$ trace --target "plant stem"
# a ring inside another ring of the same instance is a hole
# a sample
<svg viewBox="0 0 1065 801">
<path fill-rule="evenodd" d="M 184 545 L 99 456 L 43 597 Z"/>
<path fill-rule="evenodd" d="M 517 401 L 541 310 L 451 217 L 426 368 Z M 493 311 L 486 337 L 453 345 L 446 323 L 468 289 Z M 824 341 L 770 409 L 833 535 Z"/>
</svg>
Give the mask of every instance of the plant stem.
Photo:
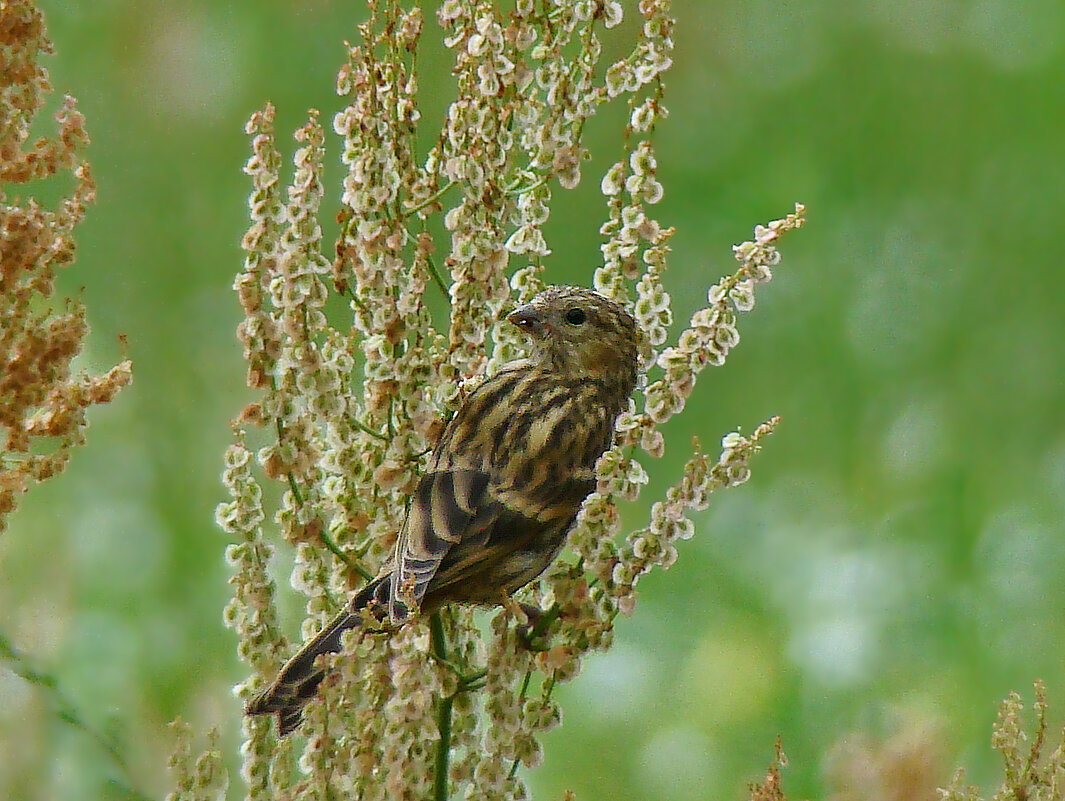
<svg viewBox="0 0 1065 801">
<path fill-rule="evenodd" d="M 525 639 L 526 643 L 531 643 L 544 634 L 550 626 L 559 616 L 561 609 L 559 604 L 556 602 L 538 618 L 533 626 L 525 635 Z"/>
<path fill-rule="evenodd" d="M 375 577 L 352 559 L 347 553 L 343 552 L 327 533 L 323 530 L 319 532 L 319 537 L 324 546 L 350 569 L 356 572 L 366 581 L 370 581 Z M 289 472 L 287 476 L 288 485 L 298 506 L 302 506 L 304 502 L 302 493 L 293 473 Z M 279 443 L 284 439 L 285 430 L 282 422 L 279 418 L 276 422 L 276 427 Z M 368 428 L 353 418 L 355 425 L 368 433 L 383 439 L 388 439 Z M 276 392 L 276 381 L 273 386 Z"/>
<path fill-rule="evenodd" d="M 411 208 L 401 215 L 403 217 L 410 217 L 430 205 L 436 202 L 453 187 L 457 184 L 453 181 L 448 183 L 431 195 Z"/>
<path fill-rule="evenodd" d="M 426 263 L 431 276 L 447 301 L 450 303 L 451 301 L 449 290 L 437 268 L 433 260 L 427 256 Z"/>
<path fill-rule="evenodd" d="M 434 788 L 434 801 L 448 801 L 448 781 L 452 710 L 454 699 L 454 695 L 440 698 L 440 706 L 438 712 L 438 724 L 440 735 L 437 754 Z"/>
<path fill-rule="evenodd" d="M 349 568 L 357 573 L 366 581 L 371 581 L 374 577 L 372 574 L 351 558 L 349 554 L 340 549 L 339 547 L 326 532 L 323 530 L 319 532 L 319 537 L 325 547 Z"/>
<path fill-rule="evenodd" d="M 433 656 L 442 662 L 448 663 L 446 641 L 441 615 L 439 609 L 431 615 L 429 620 L 430 624 L 431 644 Z"/>
<path fill-rule="evenodd" d="M 353 417 L 350 420 L 356 428 L 369 435 L 383 441 L 388 441 L 389 437 L 374 430 L 357 419 Z"/>
<path fill-rule="evenodd" d="M 77 729 L 98 745 L 109 757 L 126 781 L 113 778 L 107 780 L 113 789 L 127 798 L 137 801 L 149 801 L 147 796 L 134 789 L 129 781 L 129 767 L 114 737 L 90 725 L 78 712 L 70 700 L 63 694 L 55 677 L 32 668 L 24 654 L 16 648 L 6 636 L 0 633 L 0 659 L 6 660 L 11 671 L 29 683 L 37 685 L 50 697 L 55 714 L 59 719 Z"/>
<path fill-rule="evenodd" d="M 434 801 L 448 801 L 448 783 L 452 714 L 454 695 L 440 697 L 438 711 L 438 728 L 440 735 L 437 749 L 434 788 Z M 430 615 L 430 626 L 432 649 L 434 656 L 439 660 L 447 664 L 447 648 L 442 619 L 439 610 Z"/>
</svg>

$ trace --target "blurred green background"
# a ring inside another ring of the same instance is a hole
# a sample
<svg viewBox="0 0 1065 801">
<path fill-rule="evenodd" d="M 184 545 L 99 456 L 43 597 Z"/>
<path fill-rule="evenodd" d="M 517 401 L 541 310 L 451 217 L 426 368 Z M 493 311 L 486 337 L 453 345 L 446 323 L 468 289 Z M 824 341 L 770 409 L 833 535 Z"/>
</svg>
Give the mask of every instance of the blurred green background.
<svg viewBox="0 0 1065 801">
<path fill-rule="evenodd" d="M 1047 679 L 1054 724 L 1065 718 L 1065 541 L 1061 521 L 1065 506 L 1065 275 L 1057 253 L 1065 204 L 1065 6 L 1059 0 L 728 2 L 676 2 L 677 50 L 665 100 L 673 114 L 656 136 L 665 194 L 657 217 L 678 229 L 667 282 L 682 322 L 721 273 L 734 269 L 729 246 L 802 200 L 810 223 L 783 243 L 784 262 L 741 326 L 743 340 L 725 368 L 706 372 L 686 413 L 667 427 L 668 456 L 651 465 L 652 497 L 677 476 L 695 432 L 709 445 L 738 425 L 747 430 L 775 413 L 783 417 L 746 486 L 716 498 L 674 568 L 644 580 L 636 616 L 620 623 L 615 650 L 588 661 L 581 678 L 561 691 L 566 725 L 546 737 L 546 766 L 530 775 L 536 799 L 558 798 L 566 786 L 585 799 L 738 799 L 765 771 L 778 732 L 790 759 L 784 785 L 791 798 L 828 796 L 842 743 L 900 737 L 930 758 L 940 784 L 961 764 L 986 789 L 1000 774 L 988 741 L 998 702 L 1012 688 L 1030 698 L 1033 679 Z M 240 312 L 231 288 L 245 224 L 246 117 L 272 99 L 283 146 L 310 106 L 330 117 L 340 106 L 332 80 L 364 11 L 356 2 L 42 0 L 58 55 L 45 61 L 58 92 L 75 94 L 88 122 L 100 199 L 79 233 L 79 262 L 61 278 L 65 294 L 82 293 L 93 329 L 84 366 L 101 370 L 121 357 L 118 335 L 127 335 L 136 381 L 112 406 L 92 410 L 89 440 L 64 477 L 33 490 L 0 542 L 0 629 L 60 684 L 88 721 L 122 738 L 137 787 L 157 796 L 166 790 L 167 721 L 180 714 L 201 732 L 215 724 L 234 755 L 240 712 L 228 689 L 244 674 L 220 615 L 228 594 L 223 537 L 212 522 L 229 422 L 250 396 L 234 331 Z M 106 798 L 113 768 L 97 745 L 50 713 L 47 697 L 0 666 L 0 798 Z M 618 155 L 618 112 L 593 120 L 584 182 L 572 193 L 556 190 L 548 280 L 587 283 L 598 258 L 599 176 Z M 450 93 L 438 42 L 421 70 L 427 115 L 434 121 Z M 339 205 L 337 139 L 332 134 L 326 218 Z"/>
</svg>

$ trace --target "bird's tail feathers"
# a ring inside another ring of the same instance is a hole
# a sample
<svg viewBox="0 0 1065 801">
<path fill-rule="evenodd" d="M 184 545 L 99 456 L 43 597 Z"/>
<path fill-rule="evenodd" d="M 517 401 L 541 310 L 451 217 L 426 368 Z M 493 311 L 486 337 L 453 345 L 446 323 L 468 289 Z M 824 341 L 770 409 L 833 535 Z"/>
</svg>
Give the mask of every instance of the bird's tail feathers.
<svg viewBox="0 0 1065 801">
<path fill-rule="evenodd" d="M 315 694 L 326 672 L 314 666 L 317 658 L 320 654 L 340 652 L 342 645 L 342 636 L 346 630 L 362 627 L 365 616 L 381 617 L 388 600 L 390 577 L 387 575 L 376 579 L 360 591 L 336 617 L 311 640 L 306 643 L 283 667 L 272 684 L 249 701 L 244 714 L 253 715 L 278 714 L 279 735 L 284 736 L 300 725 L 303 707 Z"/>
</svg>

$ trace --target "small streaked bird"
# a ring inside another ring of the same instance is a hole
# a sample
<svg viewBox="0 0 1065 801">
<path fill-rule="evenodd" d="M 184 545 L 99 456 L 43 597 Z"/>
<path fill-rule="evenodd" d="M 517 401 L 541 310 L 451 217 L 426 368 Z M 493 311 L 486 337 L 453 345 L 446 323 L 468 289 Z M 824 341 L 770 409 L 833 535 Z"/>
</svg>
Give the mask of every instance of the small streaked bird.
<svg viewBox="0 0 1065 801">
<path fill-rule="evenodd" d="M 340 651 L 343 631 L 360 626 L 367 612 L 396 626 L 404 621 L 413 607 L 424 615 L 452 602 L 494 606 L 545 571 L 560 551 L 584 499 L 595 488 L 595 461 L 612 443 L 616 416 L 626 408 L 637 377 L 637 332 L 634 318 L 617 304 L 590 290 L 567 286 L 550 287 L 507 317 L 531 339 L 531 357 L 506 365 L 467 396 L 444 431 L 417 486 L 394 553 L 380 575 L 352 598 L 343 611 L 287 662 L 271 685 L 247 704 L 247 715 L 277 714 L 282 737 L 300 725 L 303 707 L 314 695 L 325 673 L 314 665 L 317 655 Z"/>
</svg>

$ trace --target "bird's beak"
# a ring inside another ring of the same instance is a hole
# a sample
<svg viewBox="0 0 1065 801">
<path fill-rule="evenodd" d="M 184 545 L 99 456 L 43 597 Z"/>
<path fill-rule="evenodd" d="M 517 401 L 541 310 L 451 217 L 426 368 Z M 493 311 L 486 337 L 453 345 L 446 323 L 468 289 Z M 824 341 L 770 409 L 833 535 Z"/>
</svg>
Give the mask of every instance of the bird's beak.
<svg viewBox="0 0 1065 801">
<path fill-rule="evenodd" d="M 527 304 L 518 308 L 507 316 L 507 320 L 521 329 L 537 337 L 541 337 L 546 333 L 547 325 L 543 314 L 531 304 Z"/>
</svg>

